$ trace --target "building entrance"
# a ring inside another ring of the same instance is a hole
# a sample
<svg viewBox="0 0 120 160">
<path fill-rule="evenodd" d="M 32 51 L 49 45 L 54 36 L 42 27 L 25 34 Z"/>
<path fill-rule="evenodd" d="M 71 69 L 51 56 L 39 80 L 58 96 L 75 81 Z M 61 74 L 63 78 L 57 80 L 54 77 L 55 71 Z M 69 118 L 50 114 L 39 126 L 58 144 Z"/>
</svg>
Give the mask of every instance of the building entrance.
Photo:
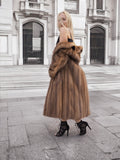
<svg viewBox="0 0 120 160">
<path fill-rule="evenodd" d="M 29 22 L 23 25 L 23 64 L 43 64 L 44 56 L 44 30 L 43 26 L 38 23 L 34 22 Z"/>
<path fill-rule="evenodd" d="M 90 63 L 93 64 L 95 63 L 104 64 L 105 50 L 105 30 L 99 27 L 95 27 L 91 29 L 90 32 Z"/>
</svg>

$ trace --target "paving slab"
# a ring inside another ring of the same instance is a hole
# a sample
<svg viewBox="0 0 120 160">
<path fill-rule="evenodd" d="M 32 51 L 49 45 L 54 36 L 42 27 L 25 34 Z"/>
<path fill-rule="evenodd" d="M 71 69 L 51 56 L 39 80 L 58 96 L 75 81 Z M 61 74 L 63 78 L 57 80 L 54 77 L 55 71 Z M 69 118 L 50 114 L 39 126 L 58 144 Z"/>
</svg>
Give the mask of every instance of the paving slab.
<svg viewBox="0 0 120 160">
<path fill-rule="evenodd" d="M 22 116 L 20 116 L 12 117 L 14 116 L 10 117 L 12 116 L 8 117 L 8 126 L 20 125 L 24 124 L 24 120 Z"/>
<path fill-rule="evenodd" d="M 120 137 L 120 131 L 119 133 L 115 133 L 115 134 L 119 139 Z"/>
<path fill-rule="evenodd" d="M 2 141 L 4 142 L 0 142 L 0 160 L 7 160 L 8 158 L 8 141 Z"/>
<path fill-rule="evenodd" d="M 26 130 L 24 125 L 18 125 L 20 126 L 16 125 L 18 126 L 10 126 L 9 129 L 9 135 L 10 145 L 11 147 L 15 147 L 16 145 L 16 147 L 21 146 L 28 145 L 29 143 L 27 135 Z"/>
<path fill-rule="evenodd" d="M 8 126 L 7 120 L 8 116 L 8 114 L 5 110 L 5 112 L 0 112 L 0 128 L 7 128 Z"/>
<path fill-rule="evenodd" d="M 0 112 L 4 112 L 8 111 L 8 107 L 0 107 Z"/>
<path fill-rule="evenodd" d="M 7 107 L 7 102 L 1 102 L 1 96 L 0 99 L 0 108 L 3 107 Z"/>
<path fill-rule="evenodd" d="M 6 128 L 0 127 L 0 142 L 3 141 L 8 141 L 8 128 Z"/>
<path fill-rule="evenodd" d="M 22 116 L 22 112 L 20 111 L 9 111 L 8 114 L 8 118 L 13 117 L 21 117 Z"/>
<path fill-rule="evenodd" d="M 120 118 L 120 114 L 114 114 L 115 117 Z"/>
<path fill-rule="evenodd" d="M 17 148 L 11 149 L 10 160 L 51 160 L 49 159 L 54 160 L 65 160 L 64 156 L 60 151 L 58 147 L 57 148 L 49 147 L 49 145 L 48 143 L 48 147 L 43 148 L 40 144 L 35 144 L 37 145 L 33 145 Z"/>
<path fill-rule="evenodd" d="M 120 133 L 120 125 L 118 126 L 107 127 L 108 130 L 112 133 Z"/>
<path fill-rule="evenodd" d="M 114 116 L 98 116 L 100 117 L 94 118 L 95 120 L 96 121 L 105 127 L 114 126 L 119 126 L 120 124 L 120 119 Z"/>
</svg>

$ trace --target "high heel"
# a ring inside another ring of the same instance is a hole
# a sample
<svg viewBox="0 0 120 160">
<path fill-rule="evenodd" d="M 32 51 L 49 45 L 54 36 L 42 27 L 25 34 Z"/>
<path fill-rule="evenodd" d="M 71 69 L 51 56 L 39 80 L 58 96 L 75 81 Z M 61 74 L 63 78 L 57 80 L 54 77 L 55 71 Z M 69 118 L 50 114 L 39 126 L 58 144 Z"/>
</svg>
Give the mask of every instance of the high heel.
<svg viewBox="0 0 120 160">
<path fill-rule="evenodd" d="M 87 122 L 86 121 L 82 121 L 81 119 L 81 121 L 77 123 L 77 125 L 80 130 L 80 135 L 82 135 L 86 134 L 86 127 L 88 127 L 91 131 L 91 128 Z"/>
<path fill-rule="evenodd" d="M 69 127 L 67 131 L 67 136 L 69 136 Z"/>
<path fill-rule="evenodd" d="M 66 131 L 67 131 L 67 136 L 69 136 L 69 126 L 66 121 L 61 121 L 60 128 L 58 132 L 56 134 L 57 137 L 63 136 Z"/>
</svg>

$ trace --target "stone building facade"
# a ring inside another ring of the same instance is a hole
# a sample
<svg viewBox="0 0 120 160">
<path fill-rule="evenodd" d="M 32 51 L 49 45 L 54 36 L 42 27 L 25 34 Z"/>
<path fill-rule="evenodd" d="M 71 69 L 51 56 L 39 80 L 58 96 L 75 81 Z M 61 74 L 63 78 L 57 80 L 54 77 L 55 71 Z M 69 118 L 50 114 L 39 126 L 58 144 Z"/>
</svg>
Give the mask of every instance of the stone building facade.
<svg viewBox="0 0 120 160">
<path fill-rule="evenodd" d="M 80 64 L 92 64 L 96 63 L 109 65 L 110 64 L 120 64 L 120 4 L 120 0 L 16 0 L 0 0 L 0 65 L 15 65 L 36 64 L 40 64 L 47 65 L 51 62 L 52 51 L 56 44 L 57 39 L 59 35 L 59 32 L 57 28 L 57 14 L 63 10 L 67 10 L 71 15 L 73 23 L 75 43 L 84 47 L 83 52 L 81 56 L 81 60 Z"/>
</svg>

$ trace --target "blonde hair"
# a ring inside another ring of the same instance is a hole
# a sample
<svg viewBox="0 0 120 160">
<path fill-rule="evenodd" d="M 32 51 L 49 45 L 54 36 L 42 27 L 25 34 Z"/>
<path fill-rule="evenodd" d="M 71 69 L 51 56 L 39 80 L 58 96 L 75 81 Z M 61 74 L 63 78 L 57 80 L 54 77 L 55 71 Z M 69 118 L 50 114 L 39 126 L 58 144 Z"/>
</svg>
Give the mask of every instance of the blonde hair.
<svg viewBox="0 0 120 160">
<path fill-rule="evenodd" d="M 59 17 L 61 13 L 64 13 L 67 19 L 67 26 L 70 30 L 71 35 L 73 40 L 74 40 L 73 28 L 72 21 L 70 14 L 66 11 L 63 11 L 59 13 L 57 17 L 57 25 L 59 30 L 60 28 L 60 24 L 58 22 Z"/>
</svg>

